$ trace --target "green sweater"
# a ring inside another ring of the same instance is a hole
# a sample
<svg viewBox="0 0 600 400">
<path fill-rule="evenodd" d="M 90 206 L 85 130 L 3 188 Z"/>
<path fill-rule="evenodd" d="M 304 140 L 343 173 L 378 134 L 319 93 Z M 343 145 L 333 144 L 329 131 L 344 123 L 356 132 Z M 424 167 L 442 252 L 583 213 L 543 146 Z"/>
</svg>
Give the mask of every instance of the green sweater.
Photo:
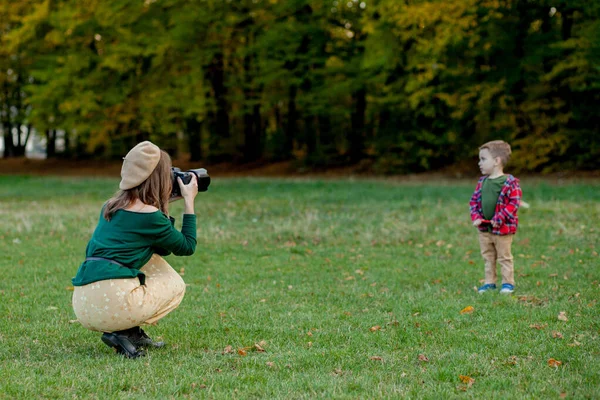
<svg viewBox="0 0 600 400">
<path fill-rule="evenodd" d="M 109 222 L 104 219 L 102 209 L 98 224 L 86 249 L 86 257 L 101 257 L 121 263 L 123 266 L 104 260 L 92 260 L 84 261 L 80 266 L 76 275 L 72 280 L 73 286 L 81 286 L 97 281 L 118 278 L 132 278 L 139 277 L 141 282 L 144 283 L 145 275 L 140 270 L 150 259 L 154 253 L 164 256 L 172 253 L 180 256 L 193 254 L 196 247 L 196 215 L 184 213 L 181 232 L 174 227 L 174 219 L 168 217 L 160 211 L 149 213 L 141 213 L 124 210 L 117 210 Z"/>
</svg>

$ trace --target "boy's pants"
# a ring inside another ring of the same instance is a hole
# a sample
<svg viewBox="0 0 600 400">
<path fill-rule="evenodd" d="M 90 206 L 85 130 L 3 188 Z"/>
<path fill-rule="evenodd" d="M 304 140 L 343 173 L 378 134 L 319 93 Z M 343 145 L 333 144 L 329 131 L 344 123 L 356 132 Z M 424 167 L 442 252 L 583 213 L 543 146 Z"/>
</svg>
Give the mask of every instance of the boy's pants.
<svg viewBox="0 0 600 400">
<path fill-rule="evenodd" d="M 186 286 L 180 275 L 160 256 L 154 254 L 149 261 L 141 270 L 146 276 L 145 285 L 140 285 L 139 278 L 114 279 L 104 280 L 81 286 L 75 287 L 72 301 L 75 314 L 79 322 L 87 329 L 104 332 L 111 332 L 123 330 L 142 325 L 153 324 L 173 310 L 179 305 L 184 296 Z"/>
<path fill-rule="evenodd" d="M 511 251 L 511 246 L 514 235 L 496 235 L 489 232 L 483 232 L 479 231 L 480 250 L 485 262 L 485 284 L 496 284 L 497 277 L 496 266 L 497 261 L 501 267 L 502 283 L 514 284 L 514 270 L 513 257 Z"/>
</svg>

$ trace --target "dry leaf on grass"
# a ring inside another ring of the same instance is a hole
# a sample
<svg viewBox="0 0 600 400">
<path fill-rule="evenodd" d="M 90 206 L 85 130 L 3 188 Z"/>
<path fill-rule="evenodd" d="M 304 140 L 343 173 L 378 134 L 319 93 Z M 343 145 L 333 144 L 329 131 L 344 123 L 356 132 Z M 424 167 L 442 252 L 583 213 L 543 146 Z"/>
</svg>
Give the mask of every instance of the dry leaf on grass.
<svg viewBox="0 0 600 400">
<path fill-rule="evenodd" d="M 563 334 L 562 333 L 557 331 L 553 331 L 552 333 L 552 337 L 556 339 L 561 339 L 563 338 Z"/>
<path fill-rule="evenodd" d="M 418 359 L 419 361 L 428 362 L 429 360 L 427 356 L 423 354 L 419 354 L 418 357 Z"/>
<path fill-rule="evenodd" d="M 370 359 L 376 361 L 383 361 L 383 358 L 379 356 L 371 356 Z"/>
<path fill-rule="evenodd" d="M 265 350 L 259 343 L 255 343 L 254 346 L 254 348 L 257 350 L 255 351 L 261 352 L 265 352 Z M 263 343 L 262 341 L 261 343 Z"/>
<path fill-rule="evenodd" d="M 568 320 L 566 313 L 567 312 L 561 311 L 558 316 L 558 320 L 567 322 Z"/>
<path fill-rule="evenodd" d="M 469 376 L 461 375 L 459 375 L 459 378 L 461 382 L 467 385 L 467 387 L 468 387 L 472 386 L 475 381 L 475 379 Z"/>
<path fill-rule="evenodd" d="M 471 306 L 468 306 L 466 307 L 460 311 L 460 314 L 469 314 L 473 313 L 475 309 Z"/>
<path fill-rule="evenodd" d="M 245 356 L 247 355 L 247 351 L 243 348 L 241 348 L 237 350 L 238 354 L 241 356 Z"/>
<path fill-rule="evenodd" d="M 233 347 L 230 345 L 229 345 L 225 347 L 222 353 L 223 354 L 230 354 L 234 353 Z"/>
<path fill-rule="evenodd" d="M 547 324 L 539 325 L 541 324 L 532 324 L 528 327 L 539 330 L 543 329 L 547 327 Z"/>
<path fill-rule="evenodd" d="M 548 366 L 557 368 L 559 366 L 563 363 L 562 362 L 553 358 L 550 358 L 548 361 Z"/>
<path fill-rule="evenodd" d="M 568 344 L 569 347 L 574 347 L 579 346 L 582 344 L 576 340 L 573 341 L 575 342 Z"/>
<path fill-rule="evenodd" d="M 372 327 L 371 326 L 370 331 L 373 332 L 380 330 L 382 328 L 378 325 Z"/>
<path fill-rule="evenodd" d="M 265 363 L 267 364 L 266 365 L 271 368 L 273 368 L 275 365 L 275 363 L 270 361 Z"/>
</svg>

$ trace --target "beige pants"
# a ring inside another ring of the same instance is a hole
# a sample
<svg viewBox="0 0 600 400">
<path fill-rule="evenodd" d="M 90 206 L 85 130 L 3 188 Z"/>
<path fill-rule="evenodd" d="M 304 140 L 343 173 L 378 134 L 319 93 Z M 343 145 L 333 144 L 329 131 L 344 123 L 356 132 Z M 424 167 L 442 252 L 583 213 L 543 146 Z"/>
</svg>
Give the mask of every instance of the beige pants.
<svg viewBox="0 0 600 400">
<path fill-rule="evenodd" d="M 495 284 L 497 279 L 496 263 L 499 263 L 501 267 L 502 283 L 506 283 L 514 285 L 514 270 L 513 257 L 511 251 L 511 246 L 514 235 L 495 235 L 489 232 L 479 232 L 480 249 L 485 262 L 485 284 Z"/>
<path fill-rule="evenodd" d="M 146 274 L 145 285 L 141 286 L 138 278 L 118 279 L 110 279 L 75 287 L 72 301 L 74 311 L 79 322 L 87 329 L 103 332 L 111 332 L 128 329 L 140 325 L 153 324 L 176 308 L 182 300 L 185 292 L 185 283 L 179 274 L 161 257 L 155 254 L 141 270 Z"/>
</svg>

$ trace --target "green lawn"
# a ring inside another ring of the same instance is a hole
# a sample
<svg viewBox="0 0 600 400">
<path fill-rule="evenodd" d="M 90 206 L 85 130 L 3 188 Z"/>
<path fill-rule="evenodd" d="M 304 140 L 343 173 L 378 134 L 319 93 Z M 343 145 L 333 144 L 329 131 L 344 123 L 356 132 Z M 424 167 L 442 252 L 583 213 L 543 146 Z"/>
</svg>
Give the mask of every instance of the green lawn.
<svg viewBox="0 0 600 400">
<path fill-rule="evenodd" d="M 0 398 L 400 398 L 600 398 L 600 277 L 598 247 L 600 236 L 600 186 L 597 182 L 550 184 L 540 180 L 522 181 L 525 199 L 532 207 L 520 210 L 520 229 L 513 244 L 517 291 L 512 295 L 474 292 L 484 274 L 476 233 L 470 222 L 467 205 L 476 181 L 418 183 L 358 180 L 214 179 L 210 190 L 197 196 L 198 246 L 195 256 L 166 258 L 190 286 L 180 307 L 154 327 L 145 329 L 152 337 L 165 340 L 169 345 L 137 360 L 122 359 L 100 341 L 100 334 L 81 328 L 71 310 L 71 282 L 97 220 L 100 206 L 117 188 L 117 179 L 0 176 Z M 181 224 L 182 202 L 172 204 L 171 212 Z M 561 365 L 549 366 L 549 359 L 559 360 Z M 460 314 L 469 305 L 474 312 Z M 564 311 L 567 321 L 557 318 Z"/>
</svg>

